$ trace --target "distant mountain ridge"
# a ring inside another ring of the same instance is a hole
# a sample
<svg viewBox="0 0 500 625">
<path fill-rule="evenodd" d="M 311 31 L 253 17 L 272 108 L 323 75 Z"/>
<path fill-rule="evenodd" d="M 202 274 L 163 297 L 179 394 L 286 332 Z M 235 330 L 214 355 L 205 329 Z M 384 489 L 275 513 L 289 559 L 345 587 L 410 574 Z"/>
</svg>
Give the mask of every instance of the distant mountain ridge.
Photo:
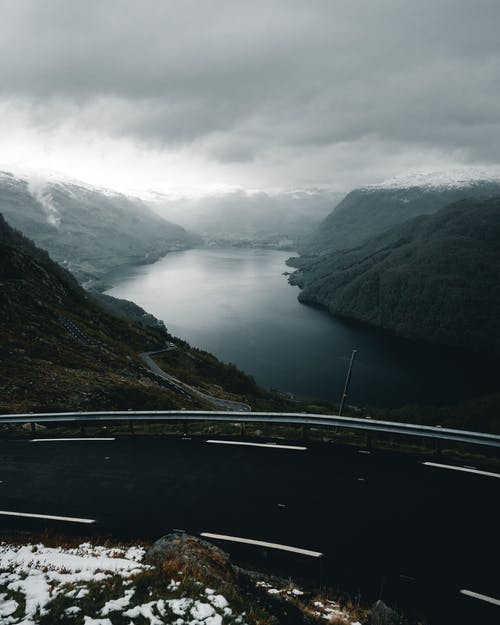
<svg viewBox="0 0 500 625">
<path fill-rule="evenodd" d="M 54 260 L 67 268 L 83 283 L 91 284 L 101 279 L 107 273 L 126 265 L 152 262 L 171 251 L 185 249 L 197 243 L 199 239 L 181 227 L 165 220 L 155 213 L 141 200 L 103 189 L 99 189 L 73 180 L 14 176 L 7 172 L 0 172 L 0 210 L 14 227 L 21 231 L 43 248 L 48 250 Z"/>
<path fill-rule="evenodd" d="M 465 167 L 442 171 L 416 172 L 410 172 L 387 179 L 379 183 L 368 185 L 362 188 L 368 189 L 397 188 L 413 188 L 442 189 L 465 188 L 479 184 L 495 182 L 500 183 L 500 167 Z"/>
<path fill-rule="evenodd" d="M 441 209 L 431 215 L 421 215 L 391 229 L 350 250 L 342 250 L 314 258 L 294 259 L 294 265 L 300 268 L 290 278 L 304 290 L 298 295 L 301 302 L 322 306 L 331 313 L 389 330 L 399 336 L 472 349 L 500 353 L 500 192 L 499 197 L 485 200 L 463 200 Z"/>
<path fill-rule="evenodd" d="M 243 245 L 253 243 L 257 248 L 261 243 L 265 246 L 292 246 L 311 234 L 321 221 L 342 198 L 343 194 L 331 190 L 316 188 L 272 193 L 261 191 L 249 191 L 239 190 L 215 193 L 197 198 L 184 197 L 172 198 L 158 194 L 148 204 L 161 215 L 201 234 L 206 241 L 222 245 L 234 243 Z"/>
<path fill-rule="evenodd" d="M 423 214 L 432 214 L 451 203 L 467 198 L 478 200 L 500 196 L 500 180 L 494 179 L 489 180 L 460 178 L 451 180 L 437 176 L 431 177 L 412 176 L 354 190 L 347 195 L 327 217 L 300 248 L 300 253 L 305 256 L 315 256 L 353 248 L 363 244 L 371 238 L 396 225 Z"/>
</svg>

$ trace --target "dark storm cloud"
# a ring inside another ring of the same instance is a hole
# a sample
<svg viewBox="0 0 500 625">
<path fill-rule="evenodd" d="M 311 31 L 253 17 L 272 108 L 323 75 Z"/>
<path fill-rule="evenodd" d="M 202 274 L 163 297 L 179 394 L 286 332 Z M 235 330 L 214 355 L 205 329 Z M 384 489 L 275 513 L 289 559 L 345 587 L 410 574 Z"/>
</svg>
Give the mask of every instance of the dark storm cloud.
<svg viewBox="0 0 500 625">
<path fill-rule="evenodd" d="M 500 161 L 500 46 L 499 42 L 500 4 L 497 0 L 307 0 L 236 1 L 92 0 L 85 2 L 18 0 L 3 3 L 0 27 L 0 97 L 23 100 L 34 125 L 44 126 L 71 121 L 110 136 L 129 137 L 156 146 L 194 143 L 207 154 L 223 162 L 246 162 L 281 147 L 294 150 L 373 139 L 393 145 L 463 152 L 467 160 Z"/>
</svg>

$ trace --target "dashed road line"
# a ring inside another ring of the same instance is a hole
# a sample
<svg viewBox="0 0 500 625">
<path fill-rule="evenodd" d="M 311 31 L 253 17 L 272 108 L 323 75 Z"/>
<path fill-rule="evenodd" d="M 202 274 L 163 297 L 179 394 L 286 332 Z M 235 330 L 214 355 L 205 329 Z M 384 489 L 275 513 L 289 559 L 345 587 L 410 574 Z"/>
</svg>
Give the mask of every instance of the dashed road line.
<svg viewBox="0 0 500 625">
<path fill-rule="evenodd" d="M 317 558 L 324 556 L 321 552 L 275 543 L 239 537 L 203 532 L 199 536 L 221 540 L 252 545 L 286 551 Z"/>
<path fill-rule="evenodd" d="M 431 467 L 446 469 L 475 474 L 491 477 L 500 478 L 500 474 L 492 472 L 475 469 L 463 466 L 450 465 L 431 462 L 423 462 L 423 465 Z"/>
<path fill-rule="evenodd" d="M 483 594 L 468 590 L 460 589 L 460 594 L 486 602 L 500 607 L 500 600 Z"/>
<path fill-rule="evenodd" d="M 43 519 L 52 520 L 64 521 L 78 523 L 88 524 L 92 524 L 96 522 L 96 520 L 83 518 L 69 517 L 54 515 L 37 514 L 33 513 L 28 513 L 13 511 L 4 511 L 0 510 L 0 515 L 5 516 L 22 517 Z"/>
<path fill-rule="evenodd" d="M 91 441 L 114 441 L 117 439 L 114 437 L 109 437 L 93 438 L 87 437 L 89 438 L 46 438 L 32 439 L 29 441 L 34 443 L 43 442 L 70 442 Z"/>
<path fill-rule="evenodd" d="M 206 443 L 217 444 L 234 445 L 243 446 L 262 447 L 264 448 L 279 449 L 296 450 L 301 451 L 309 449 L 304 446 L 285 445 L 270 443 L 257 443 L 242 441 L 236 441 L 214 440 L 207 440 Z"/>
</svg>

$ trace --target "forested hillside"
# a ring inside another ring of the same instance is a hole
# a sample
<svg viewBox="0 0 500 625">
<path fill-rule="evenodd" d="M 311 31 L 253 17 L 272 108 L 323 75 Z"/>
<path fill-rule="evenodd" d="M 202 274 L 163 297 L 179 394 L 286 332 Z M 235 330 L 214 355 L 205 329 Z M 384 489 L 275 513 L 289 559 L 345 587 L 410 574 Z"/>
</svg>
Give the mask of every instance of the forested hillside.
<svg viewBox="0 0 500 625">
<path fill-rule="evenodd" d="M 299 296 L 301 302 L 325 307 L 330 313 L 356 320 L 385 329 L 404 337 L 474 349 L 500 353 L 500 198 L 482 201 L 464 200 L 442 209 L 433 215 L 418 217 L 392 229 L 354 249 L 328 254 L 315 259 L 300 259 L 294 263 L 299 267 L 290 280 L 303 288 Z"/>
<path fill-rule="evenodd" d="M 424 184 L 419 180 L 419 185 L 408 182 L 391 185 L 382 185 L 357 189 L 348 194 L 333 210 L 301 248 L 301 253 L 305 255 L 317 255 L 354 248 L 392 227 L 422 214 L 432 214 L 451 203 L 464 199 L 486 199 L 500 196 L 500 183 L 496 181 L 470 181 L 459 184 L 438 185 Z"/>
<path fill-rule="evenodd" d="M 20 233 L 11 228 L 0 213 L 0 368 L 0 412 L 88 409 L 176 407 L 199 404 L 193 400 L 188 401 L 171 390 L 159 384 L 144 368 L 137 357 L 138 351 L 160 347 L 167 335 L 161 327 L 153 328 L 119 319 L 103 311 L 81 287 L 70 273 L 53 262 L 48 255 Z"/>
</svg>

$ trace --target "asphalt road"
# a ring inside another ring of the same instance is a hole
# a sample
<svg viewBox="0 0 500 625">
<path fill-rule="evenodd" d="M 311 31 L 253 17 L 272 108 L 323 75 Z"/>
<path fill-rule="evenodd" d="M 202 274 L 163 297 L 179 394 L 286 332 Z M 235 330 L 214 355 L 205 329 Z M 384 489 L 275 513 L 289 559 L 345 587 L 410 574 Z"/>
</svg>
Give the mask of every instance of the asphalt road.
<svg viewBox="0 0 500 625">
<path fill-rule="evenodd" d="M 0 510 L 93 519 L 93 525 L 0 515 L 0 530 L 54 528 L 83 535 L 111 533 L 120 537 L 154 539 L 176 528 L 195 534 L 209 532 L 277 543 L 323 552 L 321 559 L 229 543 L 218 543 L 243 563 L 345 589 L 370 601 L 380 597 L 391 604 L 429 615 L 431 625 L 495 623 L 500 616 L 500 608 L 460 594 L 461 588 L 499 599 L 499 478 L 426 466 L 416 457 L 320 445 L 301 450 L 215 444 L 198 439 L 135 438 L 102 441 L 31 442 L 27 441 L 0 441 Z"/>
<path fill-rule="evenodd" d="M 178 349 L 175 344 L 169 343 L 166 348 L 159 350 L 141 353 L 140 357 L 154 375 L 171 383 L 179 392 L 198 397 L 203 399 L 217 408 L 228 411 L 250 411 L 251 407 L 245 403 L 223 399 L 207 394 L 169 374 L 159 367 L 152 357 L 153 355 Z"/>
</svg>

